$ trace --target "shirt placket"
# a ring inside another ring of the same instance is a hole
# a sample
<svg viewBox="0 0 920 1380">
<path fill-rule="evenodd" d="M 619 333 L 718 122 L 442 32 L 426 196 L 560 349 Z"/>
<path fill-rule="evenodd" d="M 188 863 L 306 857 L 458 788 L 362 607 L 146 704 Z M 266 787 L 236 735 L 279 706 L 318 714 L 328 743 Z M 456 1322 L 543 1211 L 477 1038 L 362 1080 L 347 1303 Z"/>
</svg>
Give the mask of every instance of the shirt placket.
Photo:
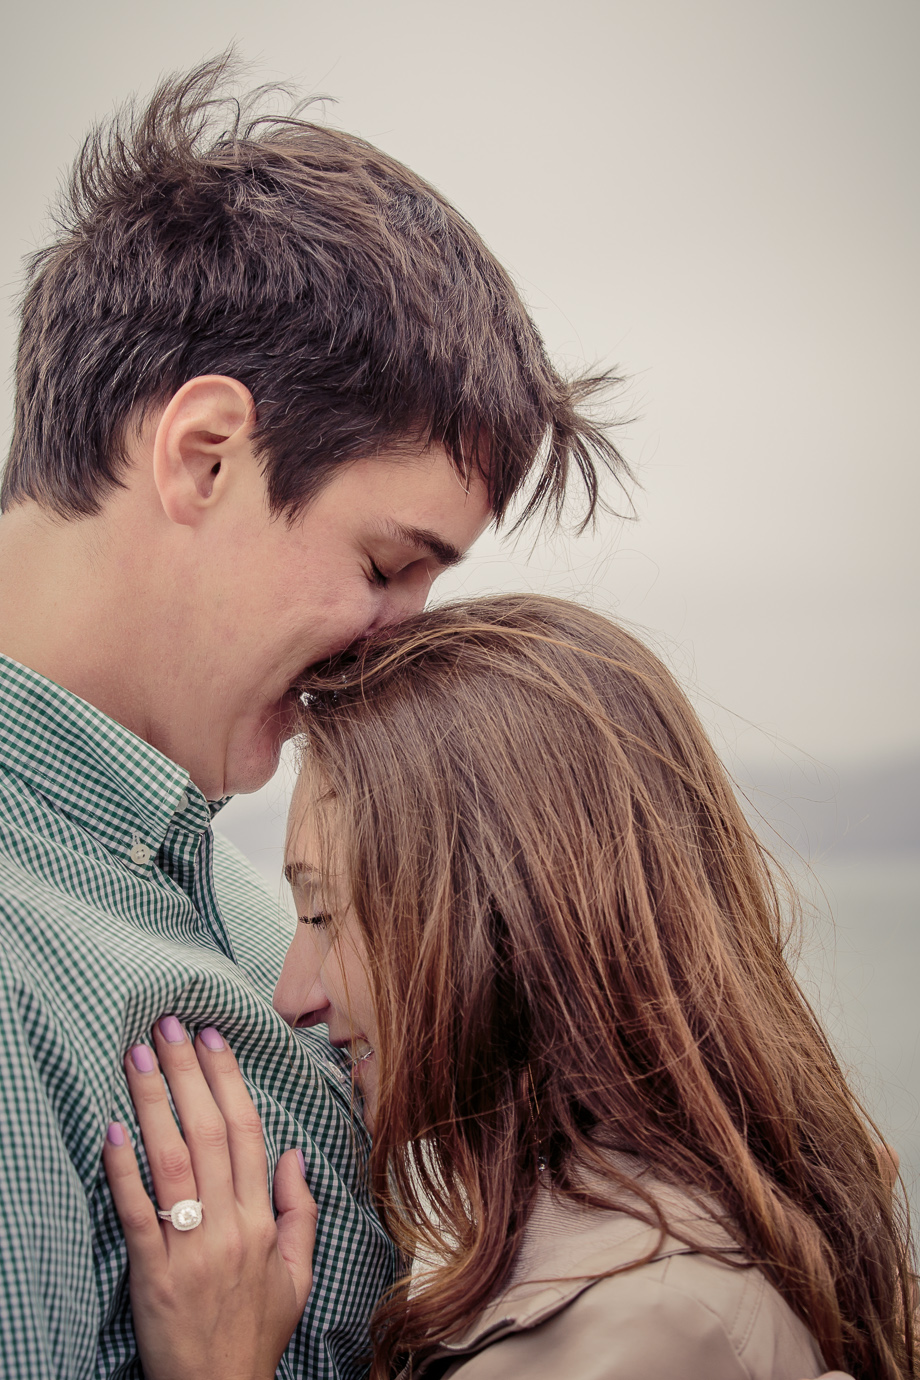
<svg viewBox="0 0 920 1380">
<path fill-rule="evenodd" d="M 185 893 L 193 906 L 208 938 L 221 953 L 236 963 L 232 945 L 222 917 L 213 881 L 213 835 L 210 827 L 195 828 L 176 823 L 169 829 L 161 847 L 158 859 L 162 873 Z"/>
</svg>

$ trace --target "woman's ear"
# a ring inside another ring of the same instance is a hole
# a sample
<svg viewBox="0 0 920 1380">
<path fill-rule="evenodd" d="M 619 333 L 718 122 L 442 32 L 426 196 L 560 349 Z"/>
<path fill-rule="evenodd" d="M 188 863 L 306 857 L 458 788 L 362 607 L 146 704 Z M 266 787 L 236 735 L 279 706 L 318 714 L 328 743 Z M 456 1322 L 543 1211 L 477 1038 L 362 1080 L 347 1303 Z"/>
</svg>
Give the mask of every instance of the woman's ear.
<svg viewBox="0 0 920 1380">
<path fill-rule="evenodd" d="M 153 444 L 153 478 L 164 511 L 173 523 L 196 527 L 208 510 L 213 508 L 231 486 L 239 464 L 253 464 L 251 432 L 256 413 L 250 392 L 237 380 L 222 376 L 199 376 L 187 382 L 171 397 L 158 422 Z"/>
</svg>

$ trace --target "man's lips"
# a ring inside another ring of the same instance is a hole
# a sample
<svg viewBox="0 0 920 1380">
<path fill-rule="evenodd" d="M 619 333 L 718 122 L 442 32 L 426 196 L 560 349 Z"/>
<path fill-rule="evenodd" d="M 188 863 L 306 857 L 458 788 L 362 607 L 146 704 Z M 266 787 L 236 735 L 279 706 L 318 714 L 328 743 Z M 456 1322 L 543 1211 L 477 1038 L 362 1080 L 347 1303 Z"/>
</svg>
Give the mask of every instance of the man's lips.
<svg viewBox="0 0 920 1380">
<path fill-rule="evenodd" d="M 300 708 L 301 692 L 294 687 L 289 687 L 273 705 L 266 716 L 266 725 L 274 735 L 276 741 L 283 741 L 291 737 L 295 729 Z"/>
<path fill-rule="evenodd" d="M 302 691 L 292 684 L 284 693 L 278 703 L 279 711 L 284 714 L 289 714 L 296 711 L 301 703 Z"/>
<path fill-rule="evenodd" d="M 305 693 L 308 697 L 311 692 L 311 677 L 315 673 L 321 678 L 328 674 L 333 666 L 340 670 L 358 662 L 363 644 L 368 640 L 374 630 L 373 625 L 340 645 L 335 647 L 303 668 L 299 676 L 294 680 L 288 693 L 298 702 L 302 703 Z"/>
<path fill-rule="evenodd" d="M 316 672 L 321 675 L 329 669 L 331 663 L 347 659 L 356 660 L 362 643 L 366 641 L 373 629 L 365 628 L 362 632 L 333 646 L 321 656 L 317 658 L 302 669 L 276 703 L 275 712 L 280 715 L 297 714 L 303 702 L 304 693 L 309 693 L 310 678 L 312 672 Z"/>
<path fill-rule="evenodd" d="M 285 690 L 273 701 L 268 701 L 265 713 L 266 721 L 287 721 L 298 707 L 301 692 L 292 686 Z"/>
</svg>

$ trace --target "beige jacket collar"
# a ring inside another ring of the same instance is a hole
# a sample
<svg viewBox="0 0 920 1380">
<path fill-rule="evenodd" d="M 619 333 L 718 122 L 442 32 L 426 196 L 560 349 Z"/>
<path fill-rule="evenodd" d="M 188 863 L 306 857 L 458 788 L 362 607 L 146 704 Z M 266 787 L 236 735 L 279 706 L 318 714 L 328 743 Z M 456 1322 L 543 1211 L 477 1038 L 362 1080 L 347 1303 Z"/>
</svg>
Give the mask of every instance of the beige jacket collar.
<svg viewBox="0 0 920 1380">
<path fill-rule="evenodd" d="M 472 1353 L 506 1335 L 532 1328 L 562 1309 L 601 1276 L 643 1261 L 702 1250 L 738 1255 L 743 1252 L 715 1214 L 713 1207 L 690 1197 L 687 1193 L 649 1178 L 645 1178 L 673 1231 L 689 1238 L 690 1243 L 662 1231 L 626 1211 L 584 1208 L 556 1195 L 549 1186 L 541 1188 L 510 1282 L 465 1331 L 438 1348 L 413 1375 L 423 1376 L 425 1368 L 436 1360 Z M 617 1155 L 627 1173 L 645 1177 L 633 1156 Z M 647 1209 L 640 1199 L 619 1193 L 617 1200 L 647 1214 Z"/>
</svg>

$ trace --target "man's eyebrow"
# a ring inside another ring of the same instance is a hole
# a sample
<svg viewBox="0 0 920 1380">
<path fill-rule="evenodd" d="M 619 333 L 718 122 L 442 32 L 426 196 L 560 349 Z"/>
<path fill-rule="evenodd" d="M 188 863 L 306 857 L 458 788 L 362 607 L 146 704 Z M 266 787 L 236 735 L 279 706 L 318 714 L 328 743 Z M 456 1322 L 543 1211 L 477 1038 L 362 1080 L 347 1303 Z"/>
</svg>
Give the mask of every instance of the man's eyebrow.
<svg viewBox="0 0 920 1380">
<path fill-rule="evenodd" d="M 285 864 L 283 871 L 284 878 L 292 888 L 297 884 L 312 884 L 318 881 L 321 875 L 318 869 L 306 862 L 292 861 Z"/>
<path fill-rule="evenodd" d="M 464 559 L 464 553 L 436 533 L 430 530 L 393 521 L 385 523 L 385 532 L 394 539 L 428 553 L 433 556 L 439 565 L 445 568 L 457 565 Z"/>
</svg>

